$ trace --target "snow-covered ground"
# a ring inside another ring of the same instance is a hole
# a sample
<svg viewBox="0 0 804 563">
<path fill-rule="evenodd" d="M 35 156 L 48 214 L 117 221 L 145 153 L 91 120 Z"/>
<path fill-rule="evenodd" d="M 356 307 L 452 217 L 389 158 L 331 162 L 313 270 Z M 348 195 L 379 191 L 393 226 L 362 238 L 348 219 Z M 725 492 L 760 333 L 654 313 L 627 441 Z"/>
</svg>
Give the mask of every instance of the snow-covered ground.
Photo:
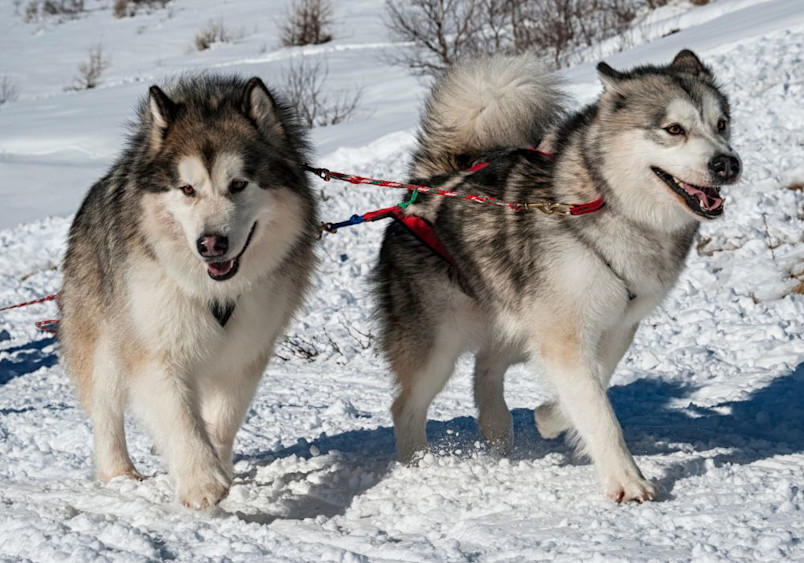
<svg viewBox="0 0 804 563">
<path fill-rule="evenodd" d="M 76 403 L 51 338 L 36 331 L 32 322 L 54 315 L 53 304 L 0 313 L 0 560 L 288 560 L 391 561 L 652 560 L 743 561 L 804 559 L 804 296 L 790 292 L 804 277 L 804 194 L 785 187 L 804 180 L 804 6 L 800 0 L 719 0 L 697 9 L 680 0 L 655 15 L 651 25 L 682 31 L 606 58 L 615 67 L 670 59 L 681 47 L 693 47 L 712 65 L 733 103 L 735 144 L 745 163 L 744 181 L 729 190 L 726 217 L 703 227 L 698 251 L 692 253 L 685 274 L 662 308 L 644 323 L 609 392 L 641 469 L 664 490 L 657 503 L 616 507 L 600 495 L 594 471 L 561 441 L 543 441 L 534 430 L 531 411 L 547 397 L 536 376 L 519 367 L 509 374 L 505 391 L 515 419 L 516 447 L 510 459 L 496 459 L 484 448 L 474 422 L 468 358 L 431 408 L 429 429 L 435 451 L 416 468 L 396 464 L 390 417 L 391 385 L 373 342 L 366 274 L 374 261 L 382 225 L 355 227 L 323 239 L 316 290 L 268 371 L 236 443 L 236 480 L 229 497 L 215 510 L 199 514 L 181 508 L 146 436 L 131 423 L 130 447 L 137 466 L 154 477 L 141 483 L 119 480 L 103 485 L 91 480 L 91 429 Z M 174 0 L 166 9 L 121 20 L 112 18 L 109 2 L 86 0 L 91 12 L 75 21 L 23 24 L 11 0 L 0 0 L 0 78 L 7 74 L 19 88 L 19 100 L 0 106 L 0 230 L 0 306 L 56 292 L 60 283 L 59 264 L 70 219 L 85 191 L 118 153 L 133 104 L 152 82 L 174 72 L 210 68 L 261 76 L 272 82 L 291 56 L 314 55 L 328 60 L 331 88 L 363 85 L 363 111 L 355 121 L 314 131 L 318 162 L 333 169 L 401 179 L 425 86 L 381 57 L 392 45 L 382 24 L 382 0 L 336 1 L 335 41 L 307 49 L 279 49 L 275 23 L 286 2 L 278 0 Z M 398 193 L 321 183 L 323 218 L 336 221 L 396 199 Z M 113 61 L 100 87 L 93 91 L 65 92 L 90 46 L 100 42 Z M 193 37 L 210 19 L 220 19 L 243 38 L 201 53 L 191 52 Z M 565 71 L 569 89 L 583 103 L 599 93 L 591 62 Z"/>
</svg>

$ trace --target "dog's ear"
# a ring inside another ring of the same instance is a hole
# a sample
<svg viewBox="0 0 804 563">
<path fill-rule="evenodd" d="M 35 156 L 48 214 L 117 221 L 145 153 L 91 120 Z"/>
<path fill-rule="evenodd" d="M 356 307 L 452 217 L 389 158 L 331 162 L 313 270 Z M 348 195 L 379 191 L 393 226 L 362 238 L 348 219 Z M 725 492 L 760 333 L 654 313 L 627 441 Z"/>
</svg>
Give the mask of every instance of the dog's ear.
<svg viewBox="0 0 804 563">
<path fill-rule="evenodd" d="M 674 69 L 684 73 L 693 75 L 704 80 L 710 81 L 714 78 L 710 69 L 699 59 L 695 53 L 688 49 L 684 49 L 677 54 L 670 66 Z"/>
<path fill-rule="evenodd" d="M 243 93 L 242 107 L 243 113 L 251 119 L 258 127 L 262 132 L 270 136 L 277 136 L 284 137 L 284 131 L 281 123 L 277 115 L 279 110 L 276 100 L 271 94 L 261 79 L 257 77 L 253 77 L 248 82 Z"/>
<path fill-rule="evenodd" d="M 612 68 L 611 66 L 604 62 L 600 62 L 597 66 L 598 75 L 605 89 L 606 90 L 610 90 L 614 92 L 618 92 L 621 83 L 627 75 Z"/>
<path fill-rule="evenodd" d="M 178 107 L 158 86 L 154 85 L 149 90 L 149 108 L 153 124 L 157 129 L 166 130 L 175 119 Z"/>
</svg>

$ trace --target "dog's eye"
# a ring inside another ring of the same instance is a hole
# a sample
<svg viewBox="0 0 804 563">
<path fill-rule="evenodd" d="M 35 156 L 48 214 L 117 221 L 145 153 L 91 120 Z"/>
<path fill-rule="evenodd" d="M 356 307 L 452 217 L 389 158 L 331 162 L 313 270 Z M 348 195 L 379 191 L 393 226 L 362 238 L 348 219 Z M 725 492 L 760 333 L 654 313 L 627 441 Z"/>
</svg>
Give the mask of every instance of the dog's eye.
<svg viewBox="0 0 804 563">
<path fill-rule="evenodd" d="M 180 188 L 180 189 L 185 196 L 190 197 L 194 197 L 196 193 L 195 189 L 190 185 L 186 185 Z"/>
<path fill-rule="evenodd" d="M 665 128 L 665 131 L 671 135 L 675 136 L 684 134 L 685 132 L 684 128 L 678 124 L 672 124 Z"/>
<path fill-rule="evenodd" d="M 717 123 L 717 127 L 719 132 L 724 132 L 727 128 L 728 124 L 726 120 L 721 118 Z"/>
<path fill-rule="evenodd" d="M 248 182 L 244 180 L 233 180 L 230 184 L 229 189 L 231 193 L 237 193 L 241 192 L 245 189 L 248 184 Z"/>
</svg>

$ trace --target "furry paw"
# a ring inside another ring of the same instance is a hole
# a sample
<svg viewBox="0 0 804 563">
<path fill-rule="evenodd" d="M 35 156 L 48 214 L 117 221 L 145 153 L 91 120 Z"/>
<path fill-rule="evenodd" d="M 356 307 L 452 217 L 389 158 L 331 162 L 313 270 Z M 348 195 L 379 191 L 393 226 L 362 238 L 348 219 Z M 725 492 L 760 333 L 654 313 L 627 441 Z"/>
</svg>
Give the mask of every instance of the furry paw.
<svg viewBox="0 0 804 563">
<path fill-rule="evenodd" d="M 147 478 L 141 474 L 133 468 L 132 468 L 124 473 L 124 475 L 127 478 L 137 481 L 143 481 Z"/>
<path fill-rule="evenodd" d="M 505 410 L 493 418 L 481 416 L 478 421 L 482 433 L 493 455 L 503 457 L 509 456 L 511 450 L 513 441 L 513 424 L 511 415 L 509 411 Z"/>
<path fill-rule="evenodd" d="M 622 479 L 614 480 L 607 484 L 605 490 L 608 497 L 618 503 L 624 503 L 634 501 L 639 503 L 654 500 L 658 494 L 658 489 L 653 483 L 641 477 L 624 477 Z"/>
<path fill-rule="evenodd" d="M 555 402 L 549 402 L 538 407 L 534 412 L 534 418 L 537 429 L 541 436 L 546 439 L 553 439 L 559 436 L 560 434 L 569 429 L 570 425 L 565 416 Z"/>
<path fill-rule="evenodd" d="M 196 510 L 204 510 L 215 506 L 221 502 L 229 493 L 230 481 L 222 471 L 205 473 L 196 478 L 186 479 L 182 480 L 178 488 L 178 495 L 179 499 L 185 507 Z"/>
<path fill-rule="evenodd" d="M 133 466 L 124 466 L 110 470 L 98 470 L 96 476 L 98 480 L 106 482 L 118 477 L 123 477 L 137 481 L 142 481 L 146 478 L 138 472 Z"/>
</svg>

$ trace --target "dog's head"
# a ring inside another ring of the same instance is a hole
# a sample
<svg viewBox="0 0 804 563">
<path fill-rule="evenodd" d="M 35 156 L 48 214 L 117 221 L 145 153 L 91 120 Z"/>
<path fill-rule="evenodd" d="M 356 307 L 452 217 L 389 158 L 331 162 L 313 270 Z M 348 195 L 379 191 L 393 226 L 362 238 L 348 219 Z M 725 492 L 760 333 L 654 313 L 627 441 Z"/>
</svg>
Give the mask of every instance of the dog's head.
<svg viewBox="0 0 804 563">
<path fill-rule="evenodd" d="M 620 204 L 634 217 L 661 228 L 674 229 L 694 219 L 712 219 L 723 214 L 724 203 L 720 187 L 738 182 L 742 169 L 740 158 L 730 144 L 731 120 L 728 100 L 715 83 L 711 70 L 690 50 L 682 50 L 668 66 L 642 66 L 627 72 L 618 72 L 603 62 L 596 67 L 605 88 L 599 106 L 598 146 L 602 155 L 601 171 Z"/>
<path fill-rule="evenodd" d="M 143 219 L 148 242 L 158 255 L 186 270 L 184 278 L 202 277 L 223 283 L 238 276 L 252 278 L 277 263 L 309 224 L 311 199 L 303 192 L 309 189 L 303 171 L 303 142 L 292 118 L 258 77 L 247 82 L 209 77 L 177 81 L 167 92 L 156 86 L 151 87 L 147 103 L 141 112 L 145 167 L 140 184 L 147 194 L 143 199 Z"/>
</svg>

